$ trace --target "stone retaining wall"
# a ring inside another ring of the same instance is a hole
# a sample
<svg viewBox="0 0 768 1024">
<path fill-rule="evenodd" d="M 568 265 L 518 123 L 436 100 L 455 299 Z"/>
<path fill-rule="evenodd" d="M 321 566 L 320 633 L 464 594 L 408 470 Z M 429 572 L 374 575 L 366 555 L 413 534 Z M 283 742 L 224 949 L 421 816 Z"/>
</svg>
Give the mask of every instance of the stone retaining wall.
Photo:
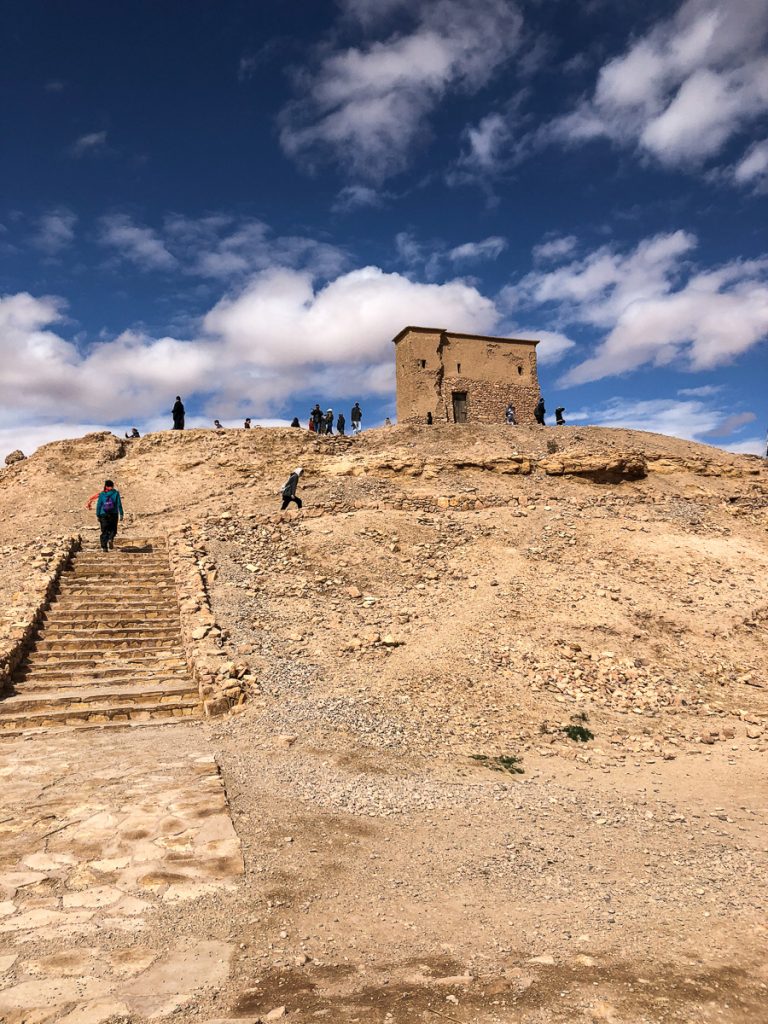
<svg viewBox="0 0 768 1024">
<path fill-rule="evenodd" d="M 189 669 L 197 685 L 206 716 L 222 714 L 243 703 L 247 694 L 259 692 L 258 683 L 246 664 L 228 659 L 224 643 L 227 637 L 216 621 L 210 605 L 206 576 L 212 568 L 201 540 L 193 528 L 188 526 L 168 534 L 167 541 L 169 559 L 179 598 L 182 640 Z"/>
<path fill-rule="evenodd" d="M 27 587 L 13 595 L 9 606 L 3 610 L 3 619 L 0 623 L 0 697 L 6 691 L 16 670 L 32 643 L 57 587 L 61 574 L 69 565 L 73 555 L 81 547 L 81 538 L 78 534 L 65 537 L 55 538 L 42 546 L 37 559 L 31 564 Z"/>
</svg>

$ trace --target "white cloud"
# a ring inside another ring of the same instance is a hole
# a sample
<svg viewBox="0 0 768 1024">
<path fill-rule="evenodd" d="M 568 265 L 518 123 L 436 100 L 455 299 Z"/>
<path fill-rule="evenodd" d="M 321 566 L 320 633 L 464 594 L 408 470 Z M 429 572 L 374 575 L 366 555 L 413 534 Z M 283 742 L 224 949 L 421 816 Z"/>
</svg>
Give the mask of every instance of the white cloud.
<svg viewBox="0 0 768 1024">
<path fill-rule="evenodd" d="M 758 418 L 754 412 L 745 411 L 741 413 L 734 413 L 727 416 L 705 433 L 700 436 L 705 439 L 713 439 L 726 438 L 738 432 L 746 425 L 755 421 Z"/>
<path fill-rule="evenodd" d="M 768 182 L 768 140 L 764 140 L 753 145 L 747 152 L 733 170 L 733 176 L 735 181 L 743 185 L 763 184 Z"/>
<path fill-rule="evenodd" d="M 146 271 L 175 269 L 177 261 L 154 231 L 150 228 L 137 225 L 127 215 L 115 214 L 101 218 L 101 231 L 100 240 L 102 244 L 115 250 L 118 256 L 135 264 L 141 269 Z"/>
<path fill-rule="evenodd" d="M 633 370 L 647 364 L 659 366 L 682 360 L 691 370 L 706 370 L 726 363 L 759 343 L 768 334 L 768 259 L 732 262 L 708 271 L 693 272 L 688 264 L 697 240 L 693 235 L 680 231 L 645 239 L 626 255 L 607 246 L 564 266 L 529 274 L 516 286 L 505 289 L 500 298 L 510 310 L 525 306 L 546 308 L 550 317 L 562 324 L 579 323 L 609 331 L 590 357 L 565 373 L 563 384 L 574 385 Z"/>
<path fill-rule="evenodd" d="M 766 439 L 758 437 L 752 437 L 736 443 L 724 445 L 725 450 L 738 454 L 750 454 L 765 457 L 767 448 Z"/>
<path fill-rule="evenodd" d="M 202 396 L 205 412 L 218 417 L 269 416 L 291 395 L 312 391 L 339 396 L 371 393 L 390 394 L 393 388 L 392 337 L 407 323 L 448 323 L 456 330 L 491 332 L 500 318 L 494 303 L 463 281 L 423 285 L 371 266 L 341 275 L 317 290 L 310 272 L 276 267 L 256 275 L 237 293 L 218 302 L 204 319 L 197 337 L 189 341 L 129 331 L 86 348 L 65 339 L 53 328 L 64 320 L 62 301 L 23 293 L 0 298 L 0 429 L 9 430 L 28 422 L 41 429 L 69 422 L 80 433 L 84 424 L 117 423 L 121 429 L 162 415 L 177 394 Z"/>
<path fill-rule="evenodd" d="M 768 33 L 768 0 L 686 0 L 674 16 L 660 23 L 601 68 L 593 94 L 571 112 L 553 121 L 545 133 L 575 144 L 602 136 L 622 145 L 633 145 L 668 166 L 696 166 L 720 154 L 727 143 L 768 111 L 768 57 L 765 46 Z"/>
<path fill-rule="evenodd" d="M 326 53 L 315 72 L 299 80 L 306 97 L 285 109 L 281 119 L 280 141 L 287 155 L 305 161 L 314 154 L 331 157 L 361 180 L 381 181 L 403 170 L 414 147 L 425 137 L 429 115 L 448 92 L 474 92 L 488 82 L 495 72 L 515 54 L 523 22 L 515 6 L 507 0 L 477 0 L 470 8 L 459 0 L 422 0 L 408 8 L 415 23 L 411 32 L 395 32 L 384 39 Z M 354 9 L 367 25 L 371 4 L 347 3 L 347 9 Z"/>
<path fill-rule="evenodd" d="M 106 131 L 83 134 L 71 145 L 70 150 L 71 155 L 75 157 L 81 157 L 89 155 L 97 155 L 102 154 L 108 151 Z"/>
<path fill-rule="evenodd" d="M 395 246 L 398 260 L 411 272 L 419 272 L 429 281 L 433 281 L 445 275 L 447 268 L 459 269 L 486 260 L 495 260 L 507 247 L 507 241 L 499 236 L 490 236 L 477 242 L 467 242 L 451 247 L 441 240 L 421 241 L 410 231 L 401 231 L 395 237 Z"/>
<path fill-rule="evenodd" d="M 389 197 L 390 193 L 359 184 L 352 184 L 344 187 L 340 190 L 332 207 L 335 212 L 349 212 L 357 209 L 379 207 L 384 199 Z"/>
<path fill-rule="evenodd" d="M 576 343 L 566 335 L 560 332 L 530 328 L 509 327 L 505 325 L 504 332 L 506 336 L 538 339 L 540 343 L 536 350 L 538 364 L 549 365 L 558 362 L 564 355 L 575 347 Z"/>
<path fill-rule="evenodd" d="M 342 275 L 315 293 L 309 275 L 286 270 L 272 270 L 258 276 L 236 299 L 223 299 L 206 317 L 203 325 L 209 334 L 225 337 L 229 351 L 263 366 L 280 367 L 318 363 L 334 364 L 392 363 L 390 340 L 405 323 L 449 322 L 455 330 L 473 329 L 485 333 L 497 323 L 498 314 L 493 302 L 461 280 L 439 285 L 415 283 L 397 274 L 387 274 L 373 266 Z"/>
<path fill-rule="evenodd" d="M 532 254 L 535 262 L 557 261 L 571 254 L 577 246 L 577 240 L 575 236 L 570 235 L 552 238 L 533 247 Z"/>
<path fill-rule="evenodd" d="M 720 408 L 692 399 L 682 401 L 673 399 L 633 400 L 615 397 L 599 407 L 575 411 L 568 417 L 571 422 L 583 422 L 595 425 L 648 431 L 706 443 L 713 438 L 724 436 L 715 432 L 727 420 L 727 414 Z M 759 454 L 754 450 L 755 438 L 739 442 L 734 442 L 725 446 L 728 450 Z"/>
<path fill-rule="evenodd" d="M 723 385 L 703 385 L 703 386 L 679 389 L 676 393 L 681 396 L 692 397 L 708 397 L 723 391 Z"/>
<path fill-rule="evenodd" d="M 449 174 L 449 184 L 460 184 L 478 178 L 492 177 L 499 173 L 505 165 L 507 158 L 506 154 L 511 137 L 511 129 L 508 118 L 498 113 L 492 113 L 483 117 L 476 126 L 468 126 L 464 133 L 464 148 L 457 162 L 456 168 Z"/>
<path fill-rule="evenodd" d="M 474 262 L 489 259 L 496 259 L 507 247 L 506 240 L 498 236 L 491 236 L 479 242 L 468 242 L 450 249 L 447 253 L 447 258 L 453 263 Z"/>
<path fill-rule="evenodd" d="M 238 279 L 275 265 L 307 268 L 322 276 L 332 276 L 338 273 L 347 262 L 347 255 L 336 246 L 303 236 L 274 236 L 266 223 L 254 220 L 236 220 L 228 215 L 218 213 L 195 219 L 176 215 L 167 217 L 161 230 L 135 224 L 129 216 L 121 214 L 102 218 L 100 242 L 115 250 L 118 256 L 133 263 L 146 272 L 177 269 L 184 274 L 222 280 Z"/>
<path fill-rule="evenodd" d="M 393 14 L 403 9 L 418 6 L 419 0 L 340 0 L 340 6 L 345 14 L 351 19 L 355 20 L 364 26 L 369 27 L 389 17 Z"/>
<path fill-rule="evenodd" d="M 55 255 L 67 247 L 73 242 L 75 234 L 74 228 L 78 218 L 72 211 L 61 208 L 50 211 L 39 218 L 37 229 L 31 240 L 33 245 L 49 255 Z"/>
</svg>

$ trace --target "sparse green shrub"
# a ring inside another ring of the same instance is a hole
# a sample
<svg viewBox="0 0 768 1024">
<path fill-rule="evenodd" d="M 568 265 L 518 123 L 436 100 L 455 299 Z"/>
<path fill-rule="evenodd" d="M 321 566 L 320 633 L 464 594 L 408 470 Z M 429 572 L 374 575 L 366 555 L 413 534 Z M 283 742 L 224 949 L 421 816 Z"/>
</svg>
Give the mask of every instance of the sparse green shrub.
<svg viewBox="0 0 768 1024">
<path fill-rule="evenodd" d="M 505 755 L 491 756 L 483 754 L 474 754 L 469 757 L 494 771 L 502 771 L 512 774 L 524 774 L 524 770 L 522 766 L 522 759 L 515 755 Z"/>
</svg>

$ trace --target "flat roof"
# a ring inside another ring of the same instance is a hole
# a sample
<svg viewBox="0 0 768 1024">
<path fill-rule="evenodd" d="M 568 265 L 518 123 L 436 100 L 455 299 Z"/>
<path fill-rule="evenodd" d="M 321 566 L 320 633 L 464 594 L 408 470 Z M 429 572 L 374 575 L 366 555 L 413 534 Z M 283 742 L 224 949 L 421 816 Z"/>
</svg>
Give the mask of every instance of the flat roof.
<svg viewBox="0 0 768 1024">
<path fill-rule="evenodd" d="M 444 335 L 449 338 L 459 338 L 474 339 L 482 341 L 501 342 L 511 342 L 534 345 L 539 343 L 539 339 L 526 339 L 483 335 L 450 331 L 443 328 L 415 326 L 405 326 L 392 340 L 395 345 L 409 332 L 419 332 Z"/>
</svg>

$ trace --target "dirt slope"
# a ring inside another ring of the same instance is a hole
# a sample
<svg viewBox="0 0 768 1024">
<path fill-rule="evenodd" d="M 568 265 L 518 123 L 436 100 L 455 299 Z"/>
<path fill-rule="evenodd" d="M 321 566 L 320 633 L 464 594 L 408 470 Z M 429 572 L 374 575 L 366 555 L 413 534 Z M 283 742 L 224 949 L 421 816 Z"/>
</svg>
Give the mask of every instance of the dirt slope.
<svg viewBox="0 0 768 1024">
<path fill-rule="evenodd" d="M 225 779 L 247 870 L 232 897 L 200 900 L 180 925 L 168 909 L 149 921 L 144 939 L 172 928 L 174 940 L 203 934 L 237 949 L 228 983 L 173 1019 L 253 1018 L 285 1005 L 288 1020 L 372 1021 L 381 1024 L 447 1019 L 482 1024 L 762 1022 L 768 973 L 764 881 L 768 867 L 765 764 L 768 703 L 768 473 L 763 461 L 651 434 L 596 429 L 406 428 L 373 430 L 356 439 L 318 439 L 296 430 L 165 433 L 126 443 L 105 434 L 47 446 L 30 459 L 0 473 L 1 594 L 20 587 L 50 535 L 80 530 L 95 544 L 94 519 L 81 507 L 107 475 L 116 480 L 128 511 L 127 531 L 141 537 L 191 523 L 227 651 L 252 667 L 259 683 L 242 713 L 205 725 Z M 278 491 L 293 466 L 305 466 L 304 510 L 280 513 Z M 121 734 L 147 758 L 156 740 Z M 594 735 L 584 744 L 568 737 L 570 726 Z M 165 733 L 168 748 L 188 742 Z M 104 757 L 102 741 L 87 758 Z"/>
</svg>

